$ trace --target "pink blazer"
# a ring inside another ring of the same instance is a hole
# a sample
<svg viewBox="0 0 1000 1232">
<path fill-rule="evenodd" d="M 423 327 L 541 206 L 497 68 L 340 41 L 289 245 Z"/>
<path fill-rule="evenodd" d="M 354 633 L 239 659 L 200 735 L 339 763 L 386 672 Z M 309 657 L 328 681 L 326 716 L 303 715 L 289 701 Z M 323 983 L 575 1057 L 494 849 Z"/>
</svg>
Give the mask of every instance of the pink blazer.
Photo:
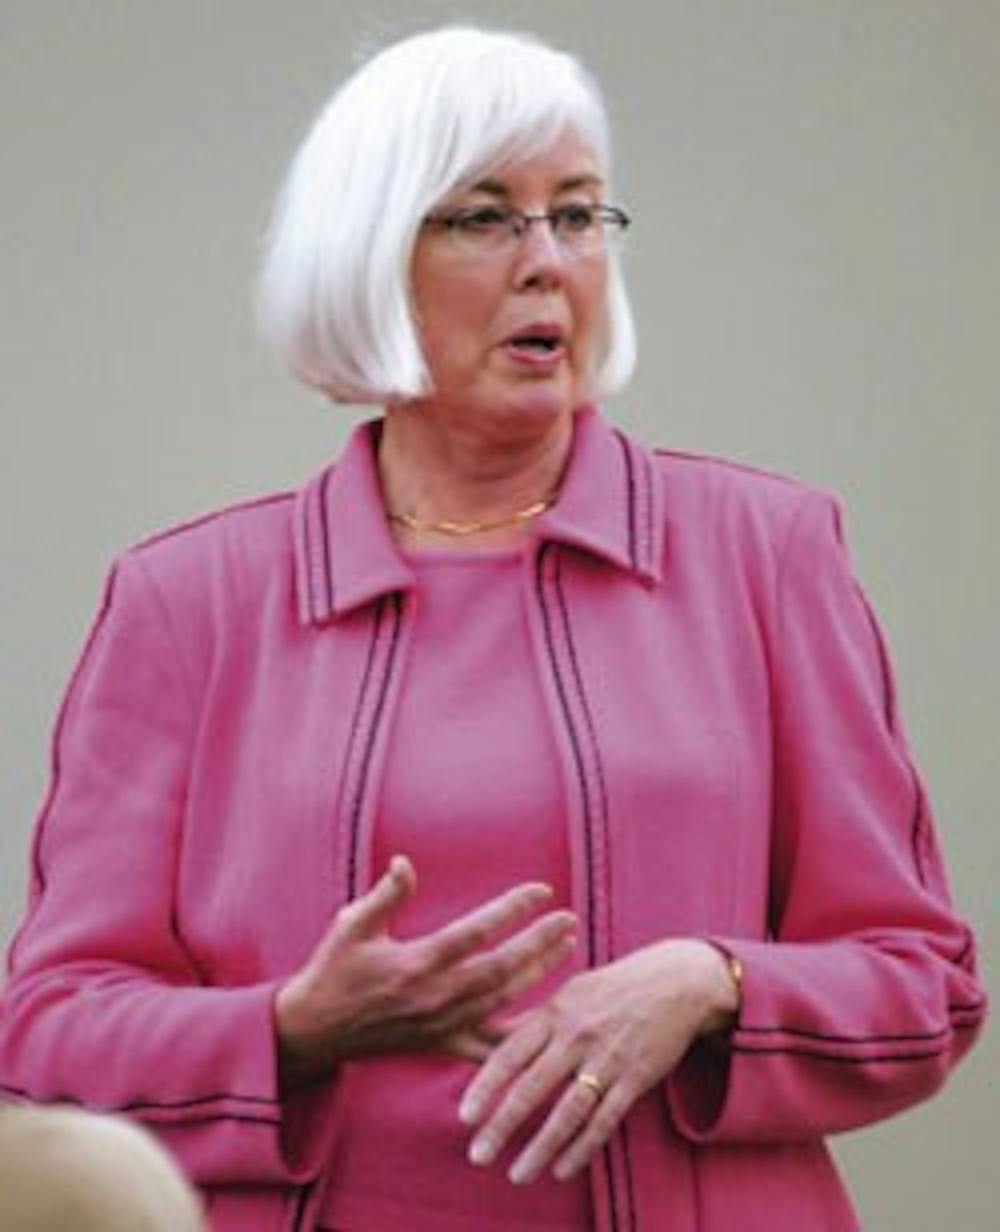
<svg viewBox="0 0 1000 1232">
<path fill-rule="evenodd" d="M 726 1047 L 697 1046 L 665 1085 L 640 1100 L 591 1172 L 599 1232 L 847 1232 L 858 1227 L 822 1138 L 889 1115 L 933 1093 L 972 1041 L 985 1013 L 970 931 L 952 909 L 925 792 L 908 754 L 882 635 L 845 559 L 836 507 L 827 496 L 784 479 L 706 458 L 648 451 L 583 409 L 561 500 L 540 519 L 525 562 L 535 657 L 566 788 L 574 899 L 589 963 L 599 964 L 669 934 L 712 937 L 744 962 L 743 1010 Z M 386 530 L 372 453 L 377 424 L 359 428 L 341 459 L 302 489 L 215 514 L 144 542 L 119 558 L 57 721 L 51 787 L 36 828 L 30 906 L 14 943 L 0 1013 L 0 1089 L 13 1099 L 64 1100 L 127 1112 L 153 1127 L 204 1191 L 218 1232 L 312 1228 L 327 1156 L 339 1133 L 336 1080 L 283 1101 L 277 1088 L 271 1001 L 280 982 L 304 960 L 338 908 L 368 884 L 373 814 L 411 635 L 413 577 Z"/>
</svg>

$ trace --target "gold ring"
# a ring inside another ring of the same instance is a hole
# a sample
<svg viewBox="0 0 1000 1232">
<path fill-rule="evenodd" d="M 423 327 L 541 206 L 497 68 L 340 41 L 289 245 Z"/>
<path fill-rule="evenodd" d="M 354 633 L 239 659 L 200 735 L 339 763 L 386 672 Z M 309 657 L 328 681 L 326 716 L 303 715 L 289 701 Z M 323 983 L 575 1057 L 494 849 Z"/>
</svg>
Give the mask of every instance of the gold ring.
<svg viewBox="0 0 1000 1232">
<path fill-rule="evenodd" d="M 585 1071 L 580 1071 L 575 1076 L 575 1081 L 586 1087 L 594 1093 L 599 1101 L 602 1099 L 605 1093 L 605 1089 L 604 1085 L 597 1076 L 592 1073 Z"/>
</svg>

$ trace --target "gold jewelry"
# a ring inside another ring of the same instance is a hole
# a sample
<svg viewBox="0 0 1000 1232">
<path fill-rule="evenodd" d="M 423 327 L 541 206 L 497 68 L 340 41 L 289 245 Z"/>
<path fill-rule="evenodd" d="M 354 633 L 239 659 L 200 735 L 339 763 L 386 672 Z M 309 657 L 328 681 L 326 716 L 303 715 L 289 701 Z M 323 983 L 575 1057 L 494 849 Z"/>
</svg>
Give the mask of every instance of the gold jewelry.
<svg viewBox="0 0 1000 1232">
<path fill-rule="evenodd" d="M 742 1002 L 744 978 L 744 970 L 742 961 L 722 945 L 710 940 L 708 943 L 718 952 L 725 962 L 737 995 L 737 1005 Z"/>
<path fill-rule="evenodd" d="M 725 951 L 725 955 L 731 976 L 736 987 L 738 998 L 742 999 L 743 985 L 743 965 L 741 960 L 736 956 Z"/>
<path fill-rule="evenodd" d="M 581 1070 L 575 1076 L 575 1081 L 586 1087 L 594 1093 L 599 1101 L 604 1098 L 605 1090 L 604 1085 L 597 1076 L 590 1072 Z"/>
<path fill-rule="evenodd" d="M 558 493 L 554 492 L 546 498 L 503 518 L 482 521 L 462 522 L 447 520 L 438 521 L 427 519 L 421 519 L 407 513 L 387 512 L 389 521 L 401 524 L 412 530 L 420 532 L 434 532 L 456 536 L 467 536 L 521 523 L 541 514 L 555 503 Z"/>
</svg>

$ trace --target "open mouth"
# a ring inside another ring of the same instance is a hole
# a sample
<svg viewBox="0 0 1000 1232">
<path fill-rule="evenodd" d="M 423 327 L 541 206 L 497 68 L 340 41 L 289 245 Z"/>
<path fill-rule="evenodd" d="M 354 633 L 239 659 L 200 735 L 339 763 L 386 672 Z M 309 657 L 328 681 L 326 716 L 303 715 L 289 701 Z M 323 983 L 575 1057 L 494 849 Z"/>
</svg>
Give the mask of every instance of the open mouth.
<svg viewBox="0 0 1000 1232">
<path fill-rule="evenodd" d="M 555 336 L 533 336 L 529 335 L 512 339 L 509 345 L 516 349 L 528 353 L 543 354 L 551 354 L 561 347 L 561 341 Z"/>
<path fill-rule="evenodd" d="M 528 326 L 509 337 L 505 345 L 512 351 L 523 358 L 541 360 L 555 357 L 565 349 L 565 339 L 563 330 L 558 324 L 538 322 Z"/>
</svg>

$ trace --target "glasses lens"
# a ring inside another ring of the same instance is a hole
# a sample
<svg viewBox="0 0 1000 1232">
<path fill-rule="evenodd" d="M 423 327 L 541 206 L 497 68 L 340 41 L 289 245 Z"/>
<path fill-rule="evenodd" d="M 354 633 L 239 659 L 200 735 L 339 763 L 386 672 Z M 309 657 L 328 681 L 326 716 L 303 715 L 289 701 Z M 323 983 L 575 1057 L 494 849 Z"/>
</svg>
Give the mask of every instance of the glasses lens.
<svg viewBox="0 0 1000 1232">
<path fill-rule="evenodd" d="M 617 210 L 603 205 L 583 204 L 572 204 L 552 212 L 552 224 L 557 237 L 566 248 L 577 253 L 589 253 L 599 251 L 618 237 L 622 229 L 622 217 Z"/>
<path fill-rule="evenodd" d="M 590 251 L 601 243 L 601 228 L 600 221 L 593 206 L 581 203 L 562 206 L 550 211 L 549 220 L 556 237 L 563 246 L 575 252 L 583 252 Z"/>
<path fill-rule="evenodd" d="M 497 206 L 485 206 L 456 212 L 450 219 L 449 231 L 453 240 L 465 250 L 473 252 L 489 252 L 505 246 L 513 234 L 511 210 Z"/>
</svg>

